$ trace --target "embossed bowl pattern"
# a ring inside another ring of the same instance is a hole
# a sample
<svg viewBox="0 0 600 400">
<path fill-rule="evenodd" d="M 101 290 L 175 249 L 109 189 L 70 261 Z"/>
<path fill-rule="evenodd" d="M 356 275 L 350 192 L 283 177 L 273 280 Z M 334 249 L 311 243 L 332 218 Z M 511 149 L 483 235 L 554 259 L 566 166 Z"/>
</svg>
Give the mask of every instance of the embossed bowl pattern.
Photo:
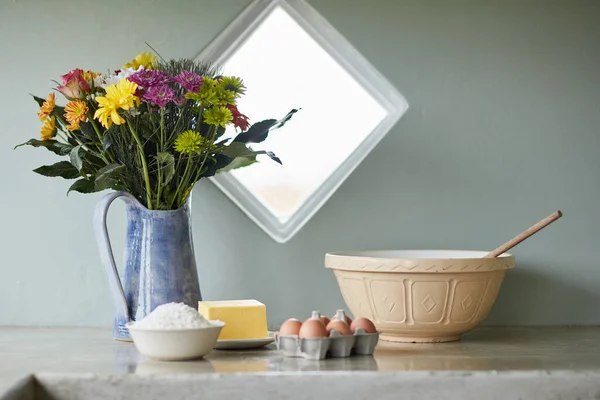
<svg viewBox="0 0 600 400">
<path fill-rule="evenodd" d="M 481 258 L 488 253 L 483 251 L 435 250 L 403 250 L 399 251 L 374 251 L 327 253 L 325 259 L 325 267 L 333 269 L 346 305 L 355 317 L 365 317 L 371 319 L 381 333 L 381 340 L 404 342 L 444 342 L 460 340 L 461 335 L 471 330 L 483 321 L 490 311 L 502 283 L 506 270 L 514 268 L 514 257 L 507 253 L 495 258 Z"/>
</svg>

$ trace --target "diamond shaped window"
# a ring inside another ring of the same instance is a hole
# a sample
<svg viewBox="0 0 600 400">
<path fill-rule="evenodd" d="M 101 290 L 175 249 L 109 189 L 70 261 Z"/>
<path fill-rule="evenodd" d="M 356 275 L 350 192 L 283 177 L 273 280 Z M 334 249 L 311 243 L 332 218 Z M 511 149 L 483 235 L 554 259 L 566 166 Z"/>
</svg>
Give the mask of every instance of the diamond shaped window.
<svg viewBox="0 0 600 400">
<path fill-rule="evenodd" d="M 304 1 L 256 0 L 236 20 L 203 51 L 199 58 L 211 60 L 221 65 L 225 74 L 241 76 L 249 90 L 238 104 L 240 111 L 251 116 L 255 122 L 268 118 L 280 118 L 293 108 L 302 108 L 286 126 L 271 133 L 267 141 L 254 147 L 273 151 L 283 162 L 282 166 L 266 159 L 250 167 L 215 176 L 212 181 L 273 239 L 279 242 L 286 242 L 309 220 L 406 111 L 407 104 L 403 97 L 322 17 Z"/>
</svg>

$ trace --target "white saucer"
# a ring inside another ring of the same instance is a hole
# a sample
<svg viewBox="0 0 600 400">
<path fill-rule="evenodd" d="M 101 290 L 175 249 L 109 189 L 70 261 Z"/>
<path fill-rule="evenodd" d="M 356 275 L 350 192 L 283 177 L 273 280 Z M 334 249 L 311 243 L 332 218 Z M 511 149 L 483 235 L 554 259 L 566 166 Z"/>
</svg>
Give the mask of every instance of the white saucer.
<svg viewBox="0 0 600 400">
<path fill-rule="evenodd" d="M 229 340 L 218 340 L 214 348 L 220 350 L 250 349 L 254 349 L 262 347 L 274 342 L 275 338 L 273 337 L 269 337 L 265 338 L 253 339 Z"/>
</svg>

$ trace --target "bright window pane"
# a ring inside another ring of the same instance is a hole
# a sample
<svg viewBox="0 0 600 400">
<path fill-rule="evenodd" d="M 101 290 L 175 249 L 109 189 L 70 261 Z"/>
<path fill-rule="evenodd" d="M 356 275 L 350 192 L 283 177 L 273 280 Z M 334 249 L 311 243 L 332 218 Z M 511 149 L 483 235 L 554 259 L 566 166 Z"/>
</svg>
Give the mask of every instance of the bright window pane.
<svg viewBox="0 0 600 400">
<path fill-rule="evenodd" d="M 240 111 L 252 117 L 254 122 L 269 118 L 281 118 L 293 108 L 302 108 L 282 130 L 273 131 L 266 142 L 253 146 L 257 149 L 272 150 L 283 162 L 283 167 L 263 156 L 260 162 L 250 167 L 233 171 L 232 174 L 282 222 L 287 221 L 300 207 L 304 202 L 359 145 L 387 115 L 387 111 L 281 8 L 275 8 L 272 12 L 237 51 L 223 65 L 225 74 L 242 77 L 248 89 L 238 104 Z"/>
</svg>

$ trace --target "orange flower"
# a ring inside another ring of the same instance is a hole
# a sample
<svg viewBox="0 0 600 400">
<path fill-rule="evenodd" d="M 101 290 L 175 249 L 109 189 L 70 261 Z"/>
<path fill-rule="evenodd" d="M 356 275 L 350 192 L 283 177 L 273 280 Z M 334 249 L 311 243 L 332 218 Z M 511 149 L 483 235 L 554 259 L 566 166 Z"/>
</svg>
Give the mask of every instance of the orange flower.
<svg viewBox="0 0 600 400">
<path fill-rule="evenodd" d="M 72 131 L 76 130 L 80 130 L 80 126 L 78 121 L 75 122 L 67 125 L 66 126 L 67 130 Z"/>
<path fill-rule="evenodd" d="M 65 113 L 64 115 L 69 124 L 67 127 L 68 130 L 76 130 L 80 129 L 79 124 L 88 120 L 86 114 L 89 110 L 88 106 L 84 101 L 80 100 L 72 100 L 67 103 L 65 107 Z"/>
<path fill-rule="evenodd" d="M 55 95 L 54 93 L 50 93 L 39 110 L 38 115 L 39 118 L 41 122 L 44 122 L 49 115 L 54 111 L 55 105 Z"/>
<path fill-rule="evenodd" d="M 45 141 L 48 140 L 52 139 L 56 134 L 56 127 L 55 118 L 56 117 L 52 116 L 50 118 L 46 119 L 43 126 L 42 127 L 40 132 L 41 136 L 41 140 Z"/>
</svg>

